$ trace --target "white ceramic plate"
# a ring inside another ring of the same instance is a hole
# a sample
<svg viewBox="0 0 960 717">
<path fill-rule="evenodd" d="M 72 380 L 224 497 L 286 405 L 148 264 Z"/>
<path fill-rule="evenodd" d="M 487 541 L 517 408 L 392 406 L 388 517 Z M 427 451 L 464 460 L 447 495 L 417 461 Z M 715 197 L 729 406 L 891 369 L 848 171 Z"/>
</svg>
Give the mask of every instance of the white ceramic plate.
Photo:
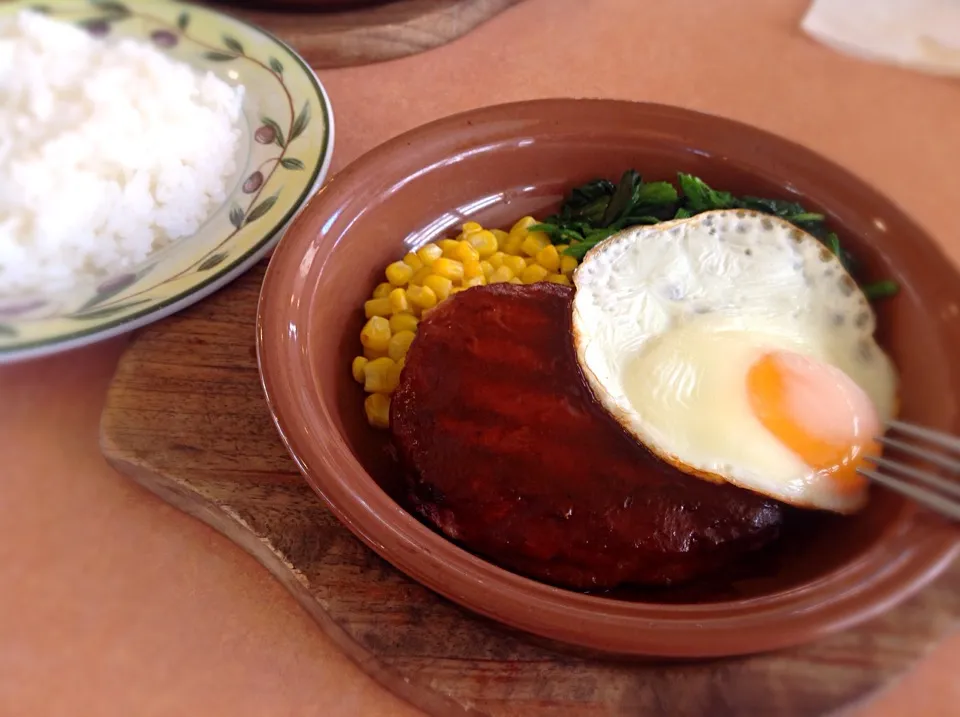
<svg viewBox="0 0 960 717">
<path fill-rule="evenodd" d="M 13 299 L 0 299 L 0 364 L 63 351 L 124 333 L 170 315 L 206 297 L 249 269 L 271 249 L 295 215 L 322 184 L 330 164 L 334 138 L 333 114 L 327 93 L 309 66 L 294 50 L 260 29 L 209 8 L 167 0 L 110 1 L 106 0 L 57 0 L 50 2 L 17 0 L 0 6 L 0 15 L 8 15 L 26 8 L 38 8 L 53 17 L 80 25 L 94 35 L 138 38 L 199 69 L 211 71 L 225 81 L 245 85 L 243 146 L 232 193 L 196 234 L 156 251 L 140 266 L 58 294 L 19 295 Z"/>
</svg>

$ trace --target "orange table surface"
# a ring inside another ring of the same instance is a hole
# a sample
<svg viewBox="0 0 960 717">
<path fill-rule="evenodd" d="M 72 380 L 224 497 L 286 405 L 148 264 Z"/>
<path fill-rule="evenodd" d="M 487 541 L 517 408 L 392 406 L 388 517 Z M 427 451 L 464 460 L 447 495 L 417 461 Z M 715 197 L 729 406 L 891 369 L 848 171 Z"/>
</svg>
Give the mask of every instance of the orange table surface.
<svg viewBox="0 0 960 717">
<path fill-rule="evenodd" d="M 98 420 L 106 388 L 125 340 L 117 340 L 52 358 L 0 370 L 0 715 L 53 715 L 319 715 L 341 717 L 420 714 L 376 685 L 332 646 L 308 616 L 261 566 L 211 529 L 169 507 L 108 468 L 98 451 Z M 954 261 L 960 259 L 960 232 L 953 217 L 960 197 L 960 83 L 846 58 L 803 36 L 798 28 L 807 0 L 527 0 L 462 39 L 435 51 L 389 63 L 320 73 L 333 101 L 337 125 L 334 172 L 385 139 L 437 117 L 485 104 L 545 96 L 611 97 L 672 103 L 741 119 L 803 143 L 856 171 L 904 207 L 942 243 Z M 945 638 L 908 676 L 856 710 L 858 715 L 960 715 L 960 634 Z"/>
</svg>

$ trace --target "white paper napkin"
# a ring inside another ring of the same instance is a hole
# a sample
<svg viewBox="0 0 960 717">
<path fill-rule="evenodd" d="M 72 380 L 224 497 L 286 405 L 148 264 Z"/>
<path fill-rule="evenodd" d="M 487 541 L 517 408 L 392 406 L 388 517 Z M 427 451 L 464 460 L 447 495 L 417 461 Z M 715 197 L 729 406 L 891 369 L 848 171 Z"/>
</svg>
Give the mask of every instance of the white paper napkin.
<svg viewBox="0 0 960 717">
<path fill-rule="evenodd" d="M 960 0 L 814 0 L 802 23 L 802 28 L 813 37 L 837 50 L 871 60 L 887 62 L 935 74 L 960 76 Z"/>
</svg>

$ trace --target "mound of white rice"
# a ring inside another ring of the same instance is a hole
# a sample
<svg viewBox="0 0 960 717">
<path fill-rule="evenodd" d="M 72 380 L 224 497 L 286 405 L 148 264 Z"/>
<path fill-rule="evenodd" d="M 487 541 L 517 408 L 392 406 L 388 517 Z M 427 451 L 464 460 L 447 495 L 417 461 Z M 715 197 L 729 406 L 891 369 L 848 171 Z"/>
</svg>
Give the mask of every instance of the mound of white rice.
<svg viewBox="0 0 960 717">
<path fill-rule="evenodd" d="M 202 75 L 185 64 L 171 59 L 144 41 L 95 39 L 76 27 L 35 13 L 23 12 L 0 22 L 0 296 L 57 291 L 125 270 L 144 260 L 151 252 L 179 238 L 192 235 L 226 197 L 234 173 L 241 134 L 242 87 L 232 87 L 209 73 Z"/>
</svg>

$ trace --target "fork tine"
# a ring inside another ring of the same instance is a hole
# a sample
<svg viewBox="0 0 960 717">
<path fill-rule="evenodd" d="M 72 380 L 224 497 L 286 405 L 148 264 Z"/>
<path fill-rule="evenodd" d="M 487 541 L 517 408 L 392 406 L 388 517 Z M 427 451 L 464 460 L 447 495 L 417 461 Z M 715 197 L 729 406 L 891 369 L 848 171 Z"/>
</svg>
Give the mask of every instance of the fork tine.
<svg viewBox="0 0 960 717">
<path fill-rule="evenodd" d="M 868 456 L 864 459 L 881 468 L 885 468 L 891 471 L 895 471 L 938 489 L 950 495 L 960 498 L 960 483 L 946 479 L 936 475 L 890 459 L 879 457 Z"/>
<path fill-rule="evenodd" d="M 960 438 L 927 428 L 896 420 L 891 420 L 887 422 L 889 428 L 894 429 L 908 436 L 918 438 L 940 447 L 960 453 Z"/>
<path fill-rule="evenodd" d="M 858 473 L 870 479 L 906 496 L 927 507 L 955 520 L 960 521 L 960 505 L 952 502 L 928 490 L 890 477 L 875 471 L 858 469 Z"/>
<path fill-rule="evenodd" d="M 924 460 L 954 472 L 960 472 L 960 461 L 955 460 L 935 453 L 927 449 L 919 448 L 909 443 L 884 436 L 880 436 L 877 440 L 885 446 L 896 449 Z"/>
</svg>

